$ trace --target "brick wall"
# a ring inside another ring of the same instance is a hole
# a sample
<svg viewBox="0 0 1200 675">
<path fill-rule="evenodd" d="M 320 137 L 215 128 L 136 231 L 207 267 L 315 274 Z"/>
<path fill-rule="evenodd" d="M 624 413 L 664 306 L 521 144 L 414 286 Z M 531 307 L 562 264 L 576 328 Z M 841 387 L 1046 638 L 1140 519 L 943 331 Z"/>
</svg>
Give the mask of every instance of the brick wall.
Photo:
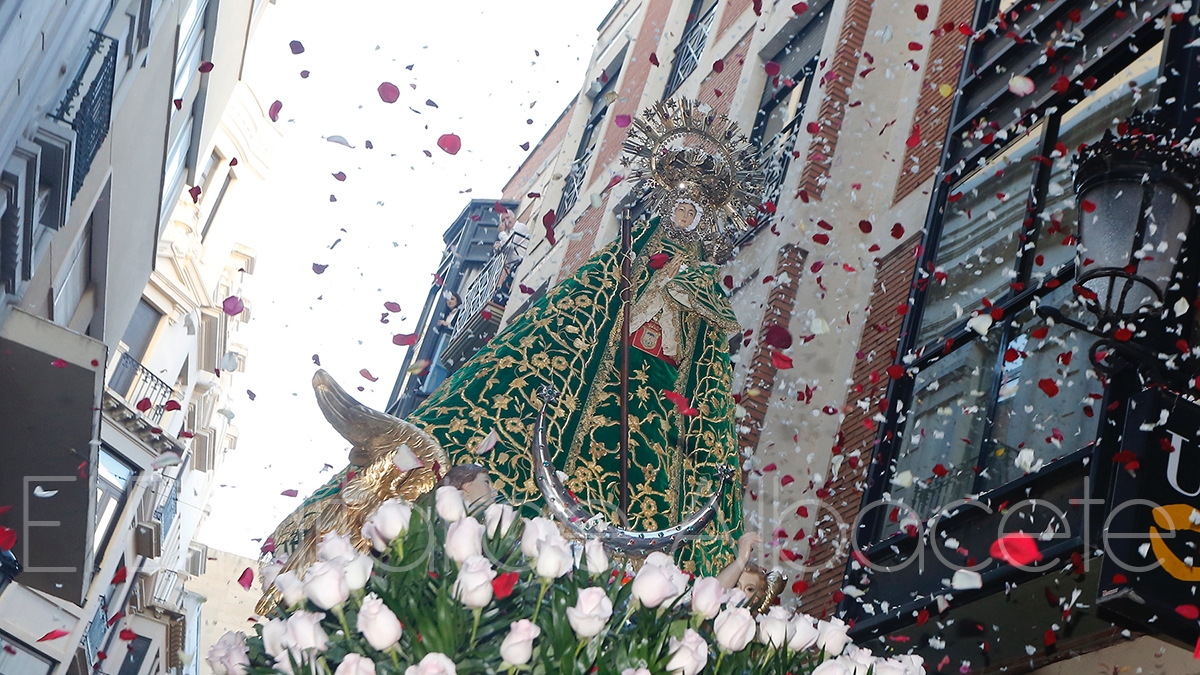
<svg viewBox="0 0 1200 675">
<path fill-rule="evenodd" d="M 605 170 L 619 155 L 629 127 L 621 128 L 612 123 L 616 116 L 624 114 L 633 117 L 640 113 L 641 100 L 645 85 L 652 75 L 651 70 L 659 67 L 650 63 L 649 56 L 652 52 L 658 53 L 663 68 L 670 68 L 669 60 L 662 60 L 662 54 L 669 54 L 671 45 L 659 44 L 663 28 L 674 0 L 650 0 L 636 40 L 632 46 L 632 53 L 623 71 L 618 101 L 610 106 L 604 121 L 604 134 L 593 165 L 595 167 L 586 181 L 593 186 L 599 180 L 606 180 Z M 594 242 L 588 241 L 589 250 Z M 586 193 L 581 199 L 587 198 Z"/>
<path fill-rule="evenodd" d="M 777 266 L 774 276 L 778 279 L 786 277 L 786 282 L 777 284 L 769 293 L 762 322 L 758 330 L 757 346 L 750 364 L 740 402 L 747 414 L 739 423 L 749 430 L 739 436 L 739 447 L 752 450 L 757 447 L 778 371 L 772 359 L 773 348 L 760 339 L 768 327 L 776 324 L 787 329 L 791 318 L 807 252 L 792 244 L 787 244 L 780 252 Z"/>
<path fill-rule="evenodd" d="M 565 138 L 572 119 L 576 103 L 573 101 L 562 113 L 504 187 L 502 194 L 503 199 L 517 201 L 522 200 L 538 176 L 545 162 L 557 153 L 561 144 Z"/>
<path fill-rule="evenodd" d="M 813 137 L 808 150 L 799 188 L 806 191 L 809 197 L 820 199 L 823 189 L 820 179 L 828 174 L 840 132 L 846 107 L 850 100 L 851 85 L 857 72 L 865 34 L 871 17 L 874 0 L 849 0 L 840 34 L 836 53 L 818 74 L 822 79 L 825 94 L 822 100 L 818 120 L 821 125 L 820 132 Z"/>
<path fill-rule="evenodd" d="M 852 525 L 859 511 L 866 484 L 866 474 L 876 443 L 876 424 L 871 418 L 885 409 L 885 395 L 888 382 L 887 367 L 896 361 L 895 351 L 899 342 L 903 317 L 896 308 L 906 304 L 916 265 L 914 253 L 920 237 L 913 237 L 886 256 L 878 260 L 869 313 L 859 343 L 857 356 L 843 410 L 845 415 L 833 453 L 844 457 L 839 470 L 825 485 L 830 494 L 822 499 L 838 514 L 842 522 Z M 841 530 L 827 511 L 822 510 L 812 528 L 815 539 L 805 564 L 815 572 L 807 589 L 801 595 L 801 609 L 811 615 L 822 618 L 834 613 L 842 583 L 850 529 Z M 869 410 L 864 411 L 857 403 L 865 398 L 870 401 Z"/>
<path fill-rule="evenodd" d="M 727 4 L 723 11 L 720 23 L 716 32 L 711 35 L 709 39 L 712 41 L 719 39 L 728 29 L 732 27 L 747 9 L 753 5 L 752 0 L 726 0 Z"/>
<path fill-rule="evenodd" d="M 748 55 L 748 48 L 753 35 L 752 27 L 726 55 L 722 56 L 723 70 L 719 73 L 711 71 L 701 82 L 698 96 L 698 100 L 709 105 L 718 113 L 727 113 L 740 78 Z"/>
<path fill-rule="evenodd" d="M 610 192 L 605 192 L 601 208 L 589 207 L 580 215 L 571 231 L 571 238 L 566 242 L 567 248 L 559 272 L 556 283 L 570 276 L 590 257 L 595 240 L 608 206 Z"/>
<path fill-rule="evenodd" d="M 932 176 L 938 167 L 954 99 L 954 90 L 958 83 L 967 37 L 955 28 L 947 31 L 941 29 L 949 25 L 956 27 L 964 22 L 970 25 L 975 3 L 971 0 L 944 0 L 937 17 L 937 28 L 929 46 L 930 53 L 913 123 L 920 126 L 920 143 L 906 151 L 895 193 L 893 203 L 900 201 Z M 947 84 L 952 90 L 950 96 L 943 96 L 939 88 Z"/>
</svg>

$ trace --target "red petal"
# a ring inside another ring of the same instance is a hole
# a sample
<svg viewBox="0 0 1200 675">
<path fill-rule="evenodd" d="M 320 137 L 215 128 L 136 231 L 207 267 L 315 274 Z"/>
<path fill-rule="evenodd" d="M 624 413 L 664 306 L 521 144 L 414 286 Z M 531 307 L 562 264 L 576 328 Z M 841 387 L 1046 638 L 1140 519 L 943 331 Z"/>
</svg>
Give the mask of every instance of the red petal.
<svg viewBox="0 0 1200 675">
<path fill-rule="evenodd" d="M 914 148 L 918 146 L 920 142 L 920 128 L 918 124 L 914 124 L 910 135 L 906 141 L 906 146 L 909 148 Z"/>
<path fill-rule="evenodd" d="M 222 303 L 223 311 L 230 316 L 236 316 L 244 311 L 244 302 L 236 296 L 228 296 Z"/>
<path fill-rule="evenodd" d="M 793 366 L 793 362 L 791 358 L 779 352 L 772 352 L 772 361 L 774 366 L 778 369 L 782 370 L 791 369 Z"/>
<path fill-rule="evenodd" d="M 1055 82 L 1051 87 L 1053 90 L 1059 93 L 1064 93 L 1070 89 L 1070 82 L 1066 76 L 1059 76 Z"/>
<path fill-rule="evenodd" d="M 1047 396 L 1052 397 L 1056 396 L 1059 392 L 1059 388 L 1053 379 L 1048 378 L 1039 379 L 1038 386 Z"/>
<path fill-rule="evenodd" d="M 378 381 L 378 378 L 372 375 L 369 370 L 364 368 L 359 371 L 359 374 L 364 378 L 372 382 Z"/>
<path fill-rule="evenodd" d="M 456 155 L 461 148 L 461 140 L 456 134 L 445 134 L 440 136 L 437 142 L 438 147 L 448 154 L 452 155 Z"/>
<path fill-rule="evenodd" d="M 723 60 L 718 59 L 713 63 L 712 68 L 713 72 L 720 73 L 723 71 L 724 65 Z"/>
<path fill-rule="evenodd" d="M 283 106 L 282 102 L 276 99 L 271 105 L 269 109 L 269 115 L 270 119 L 274 122 L 278 120 L 279 114 Z"/>
<path fill-rule="evenodd" d="M 661 269 L 671 258 L 670 254 L 663 252 L 659 252 L 650 256 L 648 266 L 653 269 Z"/>
<path fill-rule="evenodd" d="M 144 397 L 136 403 L 135 407 L 139 411 L 145 413 L 153 407 L 153 404 L 148 397 Z"/>
<path fill-rule="evenodd" d="M 1096 208 L 1096 203 L 1086 199 L 1082 201 L 1081 206 L 1084 212 L 1088 213 L 1092 213 Z"/>
<path fill-rule="evenodd" d="M 916 619 L 918 625 L 923 625 L 929 620 L 930 614 L 927 609 L 922 609 L 918 611 Z"/>
<path fill-rule="evenodd" d="M 939 463 L 933 467 L 932 471 L 935 476 L 940 478 L 945 476 L 948 474 L 948 470 L 943 464 Z"/>
<path fill-rule="evenodd" d="M 615 125 L 620 128 L 624 128 L 628 126 L 631 122 L 631 116 L 627 114 L 615 115 L 614 121 Z"/>
<path fill-rule="evenodd" d="M 768 76 L 773 77 L 777 75 L 780 71 L 780 65 L 773 61 L 768 61 L 764 66 L 765 71 Z"/>
<path fill-rule="evenodd" d="M 173 399 L 168 400 L 164 406 L 164 411 L 176 411 L 182 408 L 181 404 L 177 401 Z"/>
<path fill-rule="evenodd" d="M 1044 643 L 1047 648 L 1052 646 L 1056 643 L 1057 639 L 1056 635 L 1052 629 L 1047 629 L 1044 634 Z"/>
<path fill-rule="evenodd" d="M 130 629 L 127 628 L 120 631 L 118 635 L 119 639 L 126 641 L 132 641 L 139 637 L 137 633 Z"/>
<path fill-rule="evenodd" d="M 397 334 L 393 336 L 393 343 L 398 346 L 409 346 L 416 343 L 418 336 L 415 332 L 412 334 Z"/>
<path fill-rule="evenodd" d="M 900 223 L 895 223 L 892 227 L 891 232 L 891 236 L 894 238 L 899 239 L 903 237 L 905 232 L 903 225 Z"/>
<path fill-rule="evenodd" d="M 1044 339 L 1048 334 L 1048 327 L 1042 327 L 1034 329 L 1031 333 L 1034 338 L 1040 339 Z"/>
<path fill-rule="evenodd" d="M 818 233 L 813 235 L 812 239 L 815 242 L 822 245 L 827 245 L 829 242 L 829 236 L 824 233 Z"/>
<path fill-rule="evenodd" d="M 254 579 L 254 573 L 251 567 L 246 567 L 238 579 L 238 584 L 248 591 L 251 587 Z"/>
<path fill-rule="evenodd" d="M 762 338 L 763 342 L 773 347 L 780 349 L 786 349 L 793 345 L 793 339 L 789 331 L 782 326 L 773 324 L 765 328 L 762 334 Z"/>
<path fill-rule="evenodd" d="M 295 489 L 288 489 L 281 492 L 281 496 L 290 497 L 297 497 L 299 492 Z"/>
<path fill-rule="evenodd" d="M 43 642 L 57 639 L 65 636 L 69 634 L 69 631 L 62 629 L 55 629 L 48 632 L 36 641 L 39 642 Z"/>
<path fill-rule="evenodd" d="M 1040 561 L 1043 557 L 1034 538 L 1024 532 L 1019 532 L 1005 535 L 993 543 L 990 548 L 990 556 L 1006 561 L 1012 565 L 1027 565 L 1032 562 Z"/>
<path fill-rule="evenodd" d="M 56 358 L 51 361 L 52 367 L 62 369 L 67 368 L 68 364 L 65 360 L 60 358 Z"/>
<path fill-rule="evenodd" d="M 204 61 L 199 65 L 198 70 L 201 73 L 208 73 L 213 69 L 214 65 L 213 63 L 208 61 Z"/>
<path fill-rule="evenodd" d="M 0 550 L 8 551 L 14 546 L 17 540 L 17 534 L 15 530 L 4 526 L 0 526 Z"/>
<path fill-rule="evenodd" d="M 795 480 L 793 476 L 789 475 L 786 475 L 781 478 L 781 486 L 786 486 L 790 484 Z"/>
<path fill-rule="evenodd" d="M 519 573 L 511 571 L 500 574 L 491 581 L 496 599 L 504 599 L 511 595 L 519 577 Z"/>
<path fill-rule="evenodd" d="M 1180 615 L 1189 620 L 1195 620 L 1200 618 L 1200 608 L 1199 610 L 1195 604 L 1184 604 L 1176 607 L 1175 610 Z"/>
<path fill-rule="evenodd" d="M 394 103 L 399 99 L 399 90 L 397 86 L 389 82 L 385 81 L 378 86 L 377 91 L 382 101 L 389 104 Z"/>
<path fill-rule="evenodd" d="M 800 15 L 808 10 L 808 4 L 805 2 L 799 2 L 792 6 L 792 10 L 796 15 Z"/>
<path fill-rule="evenodd" d="M 649 55 L 648 59 L 652 65 L 656 66 L 660 65 L 659 61 L 655 52 L 653 52 Z"/>
<path fill-rule="evenodd" d="M 929 12 L 929 7 L 924 4 L 919 4 L 914 7 L 915 13 L 919 20 L 923 21 L 927 19 Z"/>
<path fill-rule="evenodd" d="M 905 367 L 901 364 L 893 364 L 888 366 L 886 370 L 887 375 L 892 379 L 898 379 L 904 376 L 905 372 Z"/>
</svg>

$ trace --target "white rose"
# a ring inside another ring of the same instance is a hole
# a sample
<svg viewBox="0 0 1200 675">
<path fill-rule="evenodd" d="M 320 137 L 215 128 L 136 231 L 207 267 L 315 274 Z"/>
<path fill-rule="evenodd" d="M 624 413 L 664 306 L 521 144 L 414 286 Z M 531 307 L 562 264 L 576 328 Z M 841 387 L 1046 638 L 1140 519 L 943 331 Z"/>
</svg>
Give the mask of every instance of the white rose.
<svg viewBox="0 0 1200 675">
<path fill-rule="evenodd" d="M 789 618 L 787 611 L 780 607 L 772 607 L 767 614 L 759 616 L 757 620 L 759 625 L 758 638 L 760 642 L 778 649 L 786 645 L 791 636 Z"/>
<path fill-rule="evenodd" d="M 609 560 L 602 543 L 596 539 L 588 539 L 583 546 L 576 549 L 576 567 L 580 567 L 580 563 L 586 563 L 586 569 L 590 575 L 602 574 L 609 571 Z"/>
<path fill-rule="evenodd" d="M 522 537 L 521 548 L 524 555 L 531 560 L 538 556 L 538 546 L 541 541 L 550 540 L 563 540 L 561 533 L 555 524 L 546 518 L 538 517 L 526 520 Z"/>
<path fill-rule="evenodd" d="M 650 671 L 646 668 L 642 667 L 637 668 L 627 668 L 622 671 L 621 675 L 651 675 Z"/>
<path fill-rule="evenodd" d="M 678 579 L 670 569 L 651 564 L 648 558 L 645 563 L 633 581 L 631 592 L 645 607 L 656 608 L 665 601 L 678 597 L 686 588 L 686 576 L 682 586 L 677 586 Z"/>
<path fill-rule="evenodd" d="M 716 577 L 701 577 L 694 582 L 691 597 L 692 612 L 703 616 L 709 619 L 714 618 L 721 611 L 721 604 L 727 594 Z"/>
<path fill-rule="evenodd" d="M 531 659 L 534 640 L 540 635 L 541 630 L 538 626 L 527 619 L 522 619 L 511 624 L 509 633 L 503 641 L 500 647 L 500 652 L 503 662 L 511 666 L 525 665 Z"/>
<path fill-rule="evenodd" d="M 569 545 L 564 541 L 547 540 L 542 541 L 538 549 L 536 564 L 536 571 L 539 577 L 546 579 L 556 579 L 562 576 L 572 569 L 573 557 Z"/>
<path fill-rule="evenodd" d="M 923 657 L 913 654 L 902 654 L 892 658 L 904 666 L 905 670 L 905 675 L 925 675 L 924 662 Z"/>
<path fill-rule="evenodd" d="M 371 540 L 375 550 L 382 552 L 386 550 L 392 541 L 407 532 L 411 523 L 412 505 L 408 502 L 395 499 L 389 499 L 382 503 L 363 526 L 362 534 L 364 538 Z"/>
<path fill-rule="evenodd" d="M 794 651 L 802 651 L 810 648 L 815 645 L 818 637 L 818 630 L 814 623 L 812 617 L 798 612 L 792 620 L 792 636 L 787 646 Z"/>
<path fill-rule="evenodd" d="M 418 664 L 409 666 L 405 671 L 405 675 L 457 675 L 455 665 L 452 660 L 447 657 L 443 654 L 436 652 L 431 652 L 424 657 Z"/>
<path fill-rule="evenodd" d="M 672 637 L 669 642 L 669 649 L 672 656 L 667 665 L 667 670 L 672 673 L 681 673 L 685 675 L 697 675 L 707 663 L 708 651 L 708 646 L 704 639 L 695 631 L 688 627 L 682 640 Z"/>
<path fill-rule="evenodd" d="M 867 675 L 872 672 L 872 668 L 876 666 L 877 660 L 869 649 L 861 648 L 850 644 L 843 656 L 839 660 L 844 661 L 854 675 Z"/>
<path fill-rule="evenodd" d="M 330 531 L 325 534 L 317 544 L 317 556 L 319 561 L 335 562 L 342 566 L 348 563 L 357 553 L 347 536 L 342 535 L 334 531 Z"/>
<path fill-rule="evenodd" d="M 467 516 L 452 523 L 447 530 L 445 546 L 445 551 L 448 556 L 460 565 L 469 557 L 482 554 L 484 526 L 477 520 Z"/>
<path fill-rule="evenodd" d="M 437 489 L 435 505 L 438 515 L 448 522 L 456 522 L 466 516 L 466 509 L 462 493 L 459 489 L 452 486 L 442 486 Z"/>
<path fill-rule="evenodd" d="M 305 572 L 303 590 L 309 600 L 322 609 L 327 610 L 344 602 L 349 596 L 349 588 L 347 584 L 344 571 L 339 564 L 331 562 L 316 562 Z"/>
<path fill-rule="evenodd" d="M 846 666 L 838 660 L 831 659 L 824 662 L 819 665 L 812 671 L 811 675 L 849 675 L 850 671 Z"/>
<path fill-rule="evenodd" d="M 248 671 L 249 665 L 248 650 L 246 644 L 246 635 L 241 632 L 235 633 L 231 631 L 225 633 L 210 649 L 206 660 L 215 675 L 243 675 Z"/>
<path fill-rule="evenodd" d="M 472 555 L 463 562 L 453 588 L 454 597 L 470 608 L 476 609 L 485 607 L 490 603 L 493 597 L 492 580 L 497 576 L 489 560 L 481 555 Z M 459 523 L 474 519 L 464 519 Z"/>
<path fill-rule="evenodd" d="M 907 675 L 906 667 L 903 663 L 895 659 L 889 659 L 885 660 L 878 660 L 874 665 L 873 675 Z"/>
<path fill-rule="evenodd" d="M 376 670 L 374 662 L 356 653 L 351 652 L 347 654 L 333 675 L 376 675 Z"/>
<path fill-rule="evenodd" d="M 745 608 L 732 608 L 719 613 L 714 622 L 714 632 L 717 643 L 725 652 L 739 652 L 744 649 L 755 636 L 755 622 L 749 610 Z"/>
<path fill-rule="evenodd" d="M 579 591 L 576 604 L 566 610 L 569 623 L 579 638 L 590 638 L 599 634 L 605 627 L 613 612 L 613 604 L 603 589 L 596 587 L 589 587 Z"/>
<path fill-rule="evenodd" d="M 274 581 L 274 586 L 279 589 L 284 599 L 284 604 L 289 607 L 293 606 L 300 602 L 305 598 L 303 584 L 294 571 L 288 571 L 277 575 Z"/>
<path fill-rule="evenodd" d="M 373 558 L 369 555 L 359 554 L 345 565 L 344 572 L 347 586 L 351 591 L 364 589 L 370 578 L 373 570 Z"/>
<path fill-rule="evenodd" d="M 264 649 L 269 656 L 276 657 L 283 653 L 287 647 L 286 642 L 287 627 L 285 621 L 280 619 L 273 619 L 263 626 L 262 636 Z"/>
<path fill-rule="evenodd" d="M 516 514 L 515 510 L 511 505 L 498 503 L 493 503 L 486 508 L 484 513 L 485 519 L 487 536 L 492 537 L 497 536 L 497 531 L 501 537 L 507 535 L 515 518 Z"/>
<path fill-rule="evenodd" d="M 307 660 L 311 661 L 315 652 L 324 652 L 328 644 L 328 637 L 319 624 L 324 617 L 325 613 L 312 613 L 302 610 L 295 613 L 285 622 L 283 634 L 280 636 L 277 628 L 273 630 L 272 647 L 279 650 L 275 657 L 275 668 L 291 672 L 290 660 L 294 660 L 300 664 Z M 267 642 L 266 630 L 264 630 L 264 646 Z"/>
<path fill-rule="evenodd" d="M 372 593 L 366 596 L 358 613 L 356 628 L 373 648 L 379 651 L 384 651 L 398 643 L 403 631 L 402 625 L 394 614 L 376 594 Z"/>
<path fill-rule="evenodd" d="M 829 620 L 821 620 L 818 624 L 818 637 L 816 642 L 817 646 L 832 656 L 840 655 L 849 640 L 847 634 L 848 626 L 838 618 L 834 617 Z"/>
<path fill-rule="evenodd" d="M 264 590 L 269 589 L 274 585 L 274 581 L 282 570 L 283 565 L 277 562 L 264 566 L 260 572 L 261 583 Z"/>
</svg>

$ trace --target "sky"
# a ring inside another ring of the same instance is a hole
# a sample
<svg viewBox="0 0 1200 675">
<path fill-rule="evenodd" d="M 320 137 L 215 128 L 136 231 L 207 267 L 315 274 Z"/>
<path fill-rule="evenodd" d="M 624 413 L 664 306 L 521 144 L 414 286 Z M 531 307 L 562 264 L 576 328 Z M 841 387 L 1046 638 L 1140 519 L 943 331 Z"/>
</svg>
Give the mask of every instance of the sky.
<svg viewBox="0 0 1200 675">
<path fill-rule="evenodd" d="M 393 334 L 412 332 L 443 250 L 441 235 L 470 198 L 497 199 L 505 183 L 535 145 L 581 88 L 598 26 L 613 4 L 612 0 L 459 0 L 448 3 L 402 0 L 282 0 L 269 6 L 249 45 L 243 76 L 264 107 L 282 102 L 276 126 L 283 134 L 269 158 L 265 181 L 247 188 L 236 239 L 257 252 L 256 268 L 242 286 L 252 319 L 232 339 L 248 348 L 247 371 L 236 376 L 230 404 L 239 438 L 217 471 L 209 514 L 198 540 L 218 549 L 257 558 L 260 542 L 303 498 L 346 464 L 349 444 L 328 426 L 315 403 L 310 382 L 317 361 L 364 404 L 384 409 L 407 348 L 393 345 Z M 437 147 L 438 137 L 449 132 L 461 138 L 462 149 L 453 157 Z M 399 87 L 399 100 L 388 105 L 377 91 L 384 81 Z M 381 323 L 385 302 L 397 302 L 403 310 Z M 337 134 L 353 147 L 325 140 Z M 304 52 L 293 55 L 292 41 L 301 43 Z"/>
</svg>

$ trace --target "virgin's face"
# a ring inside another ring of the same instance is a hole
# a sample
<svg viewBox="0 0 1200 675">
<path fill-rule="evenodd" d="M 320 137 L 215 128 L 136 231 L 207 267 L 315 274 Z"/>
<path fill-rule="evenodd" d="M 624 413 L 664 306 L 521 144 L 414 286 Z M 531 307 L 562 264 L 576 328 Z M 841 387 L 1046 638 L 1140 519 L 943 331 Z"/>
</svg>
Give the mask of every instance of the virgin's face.
<svg viewBox="0 0 1200 675">
<path fill-rule="evenodd" d="M 672 215 L 673 222 L 678 228 L 689 231 L 694 229 L 697 212 L 695 206 L 688 202 L 680 201 L 676 205 Z"/>
</svg>

